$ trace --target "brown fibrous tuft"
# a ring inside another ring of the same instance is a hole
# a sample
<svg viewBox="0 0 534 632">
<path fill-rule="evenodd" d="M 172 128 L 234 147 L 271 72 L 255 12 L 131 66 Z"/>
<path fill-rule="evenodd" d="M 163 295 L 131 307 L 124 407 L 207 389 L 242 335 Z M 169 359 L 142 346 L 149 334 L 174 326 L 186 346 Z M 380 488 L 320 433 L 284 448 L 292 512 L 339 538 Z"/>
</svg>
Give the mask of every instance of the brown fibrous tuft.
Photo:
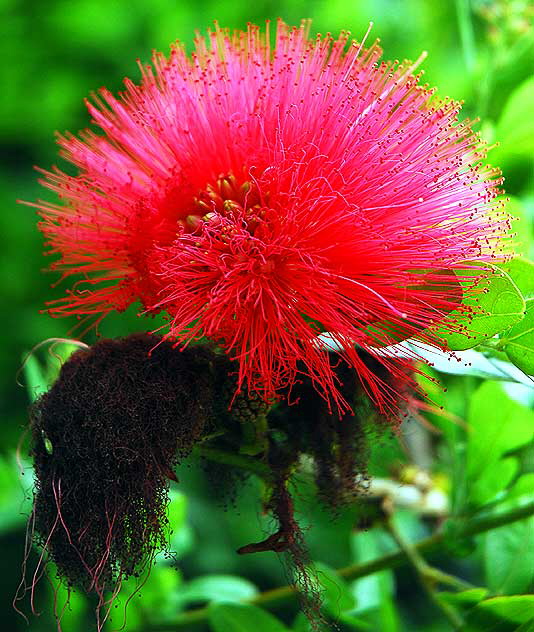
<svg viewBox="0 0 534 632">
<path fill-rule="evenodd" d="M 217 356 L 206 348 L 198 346 L 177 352 L 170 343 L 152 335 L 144 334 L 121 339 L 100 341 L 88 350 L 77 351 L 64 365 L 54 386 L 36 402 L 31 409 L 32 453 L 34 459 L 36 484 L 33 520 L 36 537 L 56 565 L 60 576 L 71 586 L 97 593 L 104 604 L 104 591 L 117 589 L 122 579 L 141 574 L 156 552 L 166 548 L 168 533 L 166 511 L 169 479 L 175 479 L 174 470 L 178 461 L 187 456 L 213 420 L 213 386 L 218 364 Z"/>
</svg>

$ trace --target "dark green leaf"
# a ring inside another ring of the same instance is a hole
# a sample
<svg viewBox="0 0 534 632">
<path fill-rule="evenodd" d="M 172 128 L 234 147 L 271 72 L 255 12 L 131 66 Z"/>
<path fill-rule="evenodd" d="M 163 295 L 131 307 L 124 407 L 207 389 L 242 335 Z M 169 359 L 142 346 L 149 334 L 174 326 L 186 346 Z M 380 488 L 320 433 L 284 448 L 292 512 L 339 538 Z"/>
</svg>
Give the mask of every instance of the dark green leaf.
<svg viewBox="0 0 534 632">
<path fill-rule="evenodd" d="M 357 618 L 349 614 L 343 613 L 336 621 L 344 624 L 344 629 L 346 627 L 353 630 L 368 632 L 372 632 L 375 628 L 369 622 Z M 312 624 L 302 611 L 300 612 L 293 622 L 292 628 L 292 632 L 319 632 L 316 628 L 312 627 Z M 327 632 L 323 625 L 320 629 L 321 632 Z M 391 632 L 388 630 L 384 630 L 384 632 Z"/>
</svg>

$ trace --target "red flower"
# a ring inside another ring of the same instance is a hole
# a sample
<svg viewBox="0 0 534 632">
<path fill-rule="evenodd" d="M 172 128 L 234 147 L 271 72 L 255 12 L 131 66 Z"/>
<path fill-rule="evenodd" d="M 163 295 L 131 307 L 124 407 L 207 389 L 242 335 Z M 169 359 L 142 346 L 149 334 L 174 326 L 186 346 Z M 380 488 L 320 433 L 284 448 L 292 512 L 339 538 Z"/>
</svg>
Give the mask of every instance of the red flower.
<svg viewBox="0 0 534 632">
<path fill-rule="evenodd" d="M 375 43 L 366 50 L 343 33 L 334 41 L 330 36 L 308 40 L 308 23 L 293 29 L 279 21 L 274 50 L 256 25 L 232 35 L 217 26 L 207 39 L 199 37 L 190 58 L 181 45 L 174 46 L 168 59 L 156 53 L 153 67 L 142 67 L 143 80 L 139 86 L 126 79 L 126 91 L 117 98 L 104 89 L 87 107 L 103 135 L 88 131 L 58 139 L 65 157 L 78 167 L 79 175 L 71 177 L 58 170 L 46 174 L 46 185 L 59 193 L 62 204 L 39 203 L 50 249 L 62 257 L 52 266 L 67 275 L 84 275 L 70 294 L 50 307 L 51 314 L 100 314 L 123 309 L 139 299 L 148 312 L 164 311 L 169 317 L 169 336 L 182 344 L 201 335 L 216 341 L 239 363 L 239 384 L 270 398 L 305 372 L 337 405 L 345 406 L 336 386 L 328 354 L 316 344 L 318 331 L 328 331 L 342 348 L 341 354 L 360 374 L 375 402 L 383 409 L 393 404 L 394 394 L 362 361 L 355 344 L 374 355 L 376 342 L 393 342 L 396 327 L 413 334 L 444 317 L 459 300 L 447 273 L 468 260 L 486 261 L 495 256 L 507 227 L 504 214 L 498 212 L 498 172 L 482 165 L 484 154 L 479 140 L 468 124 L 457 122 L 459 103 L 440 100 L 412 74 L 416 65 L 380 62 L 381 51 Z M 380 359 L 394 374 L 403 375 L 399 360 Z M 367 327 L 382 320 L 390 323 L 383 333 L 370 333 Z"/>
</svg>

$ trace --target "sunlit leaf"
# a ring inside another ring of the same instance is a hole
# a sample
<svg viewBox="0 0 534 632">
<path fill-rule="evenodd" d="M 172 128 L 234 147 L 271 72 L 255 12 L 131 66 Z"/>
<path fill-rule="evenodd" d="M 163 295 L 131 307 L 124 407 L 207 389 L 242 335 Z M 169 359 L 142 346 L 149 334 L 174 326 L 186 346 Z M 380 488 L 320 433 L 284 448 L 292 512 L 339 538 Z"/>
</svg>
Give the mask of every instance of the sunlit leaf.
<svg viewBox="0 0 534 632">
<path fill-rule="evenodd" d="M 525 318 L 519 322 L 506 332 L 502 340 L 502 349 L 514 364 L 528 375 L 534 374 L 534 299 L 529 299 L 526 303 L 526 311 Z"/>
<path fill-rule="evenodd" d="M 466 618 L 466 625 L 461 628 L 461 632 L 514 632 L 518 625 L 532 621 L 534 610 L 534 595 L 518 595 L 506 597 L 497 597 L 485 600 L 481 602 L 470 611 Z"/>
<path fill-rule="evenodd" d="M 484 599 L 488 594 L 489 591 L 485 588 L 478 588 L 469 589 L 461 592 L 451 592 L 443 591 L 439 593 L 440 598 L 452 605 L 464 608 L 469 608 L 474 606 Z"/>
<path fill-rule="evenodd" d="M 24 492 L 23 485 L 29 488 L 32 482 L 31 471 L 29 468 L 26 470 L 25 481 L 21 481 L 21 473 L 16 462 L 14 454 L 12 457 L 0 456 L 0 534 L 4 533 L 25 523 L 31 511 L 31 491 L 27 490 Z"/>
<path fill-rule="evenodd" d="M 190 551 L 194 544 L 194 534 L 187 522 L 187 497 L 172 486 L 169 495 L 170 500 L 167 511 L 168 518 L 171 530 L 170 543 L 170 548 L 175 556 L 180 557 Z"/>
<path fill-rule="evenodd" d="M 51 342 L 44 357 L 45 362 L 41 363 L 37 358 L 35 352 L 31 352 L 23 359 L 23 372 L 30 401 L 33 401 L 48 390 L 55 381 L 63 364 L 75 351 L 79 350 L 80 346 L 66 342 Z"/>
<path fill-rule="evenodd" d="M 534 110 L 534 78 L 531 77 L 518 86 L 510 95 L 499 120 L 497 126 L 496 134 L 500 144 L 492 158 L 498 162 L 511 156 L 520 156 L 531 157 L 534 152 L 534 118 L 531 114 Z"/>
<path fill-rule="evenodd" d="M 521 292 L 525 299 L 534 298 L 534 262 L 522 257 L 517 257 L 504 264 L 502 264 L 498 267 L 508 274 Z"/>
<path fill-rule="evenodd" d="M 462 283 L 467 292 L 475 280 L 476 284 L 476 294 L 466 296 L 462 303 L 463 309 L 453 311 L 450 315 L 454 330 L 453 332 L 441 327 L 436 333 L 447 345 L 450 350 L 463 350 L 471 348 L 509 328 L 524 317 L 525 307 L 525 302 L 521 293 L 510 277 L 504 271 L 484 263 L 485 270 L 476 267 L 458 272 L 463 277 L 471 277 L 473 281 L 464 280 Z"/>
<path fill-rule="evenodd" d="M 534 487 L 534 472 L 529 472 L 520 476 L 509 491 L 507 498 L 515 499 L 519 500 L 523 499 L 527 500 L 532 498 Z"/>
<path fill-rule="evenodd" d="M 415 275 L 418 280 L 416 284 L 408 286 L 414 297 L 421 296 L 421 293 L 439 295 L 443 303 L 448 300 L 450 307 L 447 313 L 453 312 L 453 307 L 458 305 L 462 298 L 462 287 L 457 275 L 451 270 L 445 269 L 420 271 Z M 371 336 L 373 346 L 379 347 L 391 345 L 415 336 L 424 329 L 421 325 L 408 321 L 395 322 L 388 320 L 374 321 L 364 329 Z M 443 307 L 442 319 L 447 312 Z"/>
<path fill-rule="evenodd" d="M 33 401 L 48 390 L 48 381 L 46 377 L 45 370 L 34 355 L 31 355 L 26 358 L 24 365 L 24 376 L 28 394 L 30 401 Z"/>
</svg>

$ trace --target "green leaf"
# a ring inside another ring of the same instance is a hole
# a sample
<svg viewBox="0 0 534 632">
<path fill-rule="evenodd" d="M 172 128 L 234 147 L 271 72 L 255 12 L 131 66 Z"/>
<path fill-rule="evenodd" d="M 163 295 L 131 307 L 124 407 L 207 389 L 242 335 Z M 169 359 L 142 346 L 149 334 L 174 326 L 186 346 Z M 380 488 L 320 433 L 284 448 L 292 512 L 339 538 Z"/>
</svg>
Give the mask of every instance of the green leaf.
<svg viewBox="0 0 534 632">
<path fill-rule="evenodd" d="M 497 528 L 485 534 L 483 547 L 486 578 L 489 589 L 495 594 L 512 594 L 521 593 L 528 589 L 534 579 L 534 517 Z"/>
<path fill-rule="evenodd" d="M 58 611 L 62 612 L 61 625 L 63 630 L 82 630 L 87 620 L 89 602 L 82 593 L 78 593 L 73 589 L 69 589 L 61 583 L 57 583 L 55 599 L 57 600 L 58 607 Z"/>
<path fill-rule="evenodd" d="M 470 429 L 468 435 L 468 457 L 474 469 L 485 467 L 481 460 L 494 461 L 506 452 L 517 449 L 531 441 L 534 434 L 534 412 L 509 397 L 499 382 L 488 382 L 482 384 L 472 396 L 468 413 L 468 421 Z"/>
<path fill-rule="evenodd" d="M 172 485 L 169 494 L 169 502 L 167 510 L 167 514 L 171 531 L 170 534 L 170 547 L 177 556 L 183 555 L 191 549 L 194 543 L 194 534 L 190 526 L 187 522 L 187 510 L 188 502 L 187 497 Z"/>
<path fill-rule="evenodd" d="M 509 275 L 520 291 L 525 299 L 534 298 L 534 263 L 526 258 L 520 257 L 516 257 L 508 262 L 499 266 L 499 268 Z"/>
<path fill-rule="evenodd" d="M 167 510 L 168 519 L 172 530 L 176 531 L 183 527 L 186 523 L 187 511 L 187 499 L 186 495 L 172 487 L 169 493 L 169 504 Z"/>
<path fill-rule="evenodd" d="M 466 620 L 466 624 L 461 628 L 461 632 L 515 632 L 518 625 L 531 622 L 534 616 L 534 595 L 517 595 L 506 597 L 497 597 L 485 600 L 480 603 L 468 613 Z"/>
<path fill-rule="evenodd" d="M 81 348 L 77 345 L 66 342 L 55 342 L 50 344 L 46 357 L 46 365 L 44 366 L 39 362 L 33 351 L 28 354 L 24 360 L 23 369 L 27 388 L 30 400 L 33 402 L 50 388 L 57 378 L 60 370 L 65 361 L 76 351 Z"/>
<path fill-rule="evenodd" d="M 335 571 L 325 564 L 316 561 L 314 566 L 321 589 L 324 607 L 333 617 L 338 618 L 344 612 L 352 612 L 356 605 L 354 597 L 348 585 L 343 578 L 338 575 Z"/>
<path fill-rule="evenodd" d="M 294 620 L 291 628 L 292 632 L 313 632 L 309 621 L 303 613 L 300 611 Z"/>
<path fill-rule="evenodd" d="M 259 593 L 256 586 L 246 579 L 237 576 L 227 575 L 208 575 L 193 579 L 183 585 L 177 596 L 177 599 L 181 605 L 193 602 L 238 602 L 250 599 Z"/>
<path fill-rule="evenodd" d="M 354 612 L 359 613 L 379 607 L 387 597 L 393 594 L 394 588 L 394 578 L 392 570 L 384 570 L 352 582 L 351 589 L 356 601 Z M 361 563 L 369 561 L 378 557 L 386 552 L 377 530 L 361 531 L 353 535 L 351 542 L 355 561 Z"/>
<path fill-rule="evenodd" d="M 46 374 L 48 385 L 52 385 L 56 380 L 63 365 L 70 357 L 74 353 L 81 350 L 79 344 L 75 344 L 70 342 L 53 342 L 50 346 L 46 355 Z"/>
<path fill-rule="evenodd" d="M 14 455 L 7 457 L 0 456 L 0 535 L 20 526 L 26 522 L 31 512 L 31 491 L 27 489 L 32 485 L 32 478 L 28 464 L 26 462 L 24 468 L 26 475 L 22 477 Z M 22 487 L 26 488 L 25 492 Z"/>
<path fill-rule="evenodd" d="M 309 621 L 303 613 L 299 612 L 293 622 L 292 627 L 292 632 L 312 632 L 311 626 Z"/>
<path fill-rule="evenodd" d="M 381 320 L 369 325 L 364 328 L 365 333 L 371 337 L 372 343 L 375 347 L 385 347 L 408 339 L 421 330 L 421 327 L 414 328 L 413 324 L 402 325 L 396 322 L 385 320 Z"/>
<path fill-rule="evenodd" d="M 170 538 L 170 548 L 174 556 L 181 557 L 187 553 L 193 548 L 195 539 L 193 530 L 187 522 L 187 497 L 174 487 L 171 487 L 169 495 L 170 500 L 167 511 L 168 518 L 171 531 Z"/>
<path fill-rule="evenodd" d="M 348 627 L 355 630 L 366 631 L 372 632 L 373 626 L 369 623 L 360 618 L 358 618 L 349 613 L 341 613 L 337 621 L 344 624 L 344 627 Z"/>
<path fill-rule="evenodd" d="M 446 269 L 422 270 L 413 272 L 418 283 L 411 284 L 406 287 L 416 296 L 421 292 L 439 294 L 442 300 L 448 300 L 451 307 L 449 311 L 461 301 L 462 295 L 462 287 L 457 276 L 452 270 Z M 394 344 L 415 336 L 423 330 L 422 325 L 406 320 L 399 321 L 381 320 L 368 325 L 365 330 L 372 339 L 375 346 L 380 347 Z"/>
<path fill-rule="evenodd" d="M 463 350 L 471 348 L 501 332 L 509 328 L 524 317 L 525 307 L 525 301 L 519 290 L 508 274 L 494 266 L 487 264 L 473 264 L 474 268 L 458 271 L 462 285 L 468 294 L 462 301 L 462 308 L 454 311 L 450 314 L 449 321 L 454 324 L 454 332 L 450 330 L 450 325 L 438 329 L 436 333 L 447 345 L 450 350 Z M 469 291 L 474 287 L 474 293 Z"/>
<path fill-rule="evenodd" d="M 492 160 L 495 159 L 497 163 L 510 157 L 519 156 L 531 157 L 534 152 L 534 118 L 531 114 L 534 110 L 534 77 L 531 77 L 518 86 L 510 95 L 497 125 L 496 135 L 500 145 L 492 156 Z"/>
<path fill-rule="evenodd" d="M 476 504 L 483 504 L 493 498 L 510 483 L 517 469 L 517 460 L 513 458 L 502 459 L 506 452 L 516 449 L 530 442 L 534 433 L 534 412 L 508 397 L 499 383 L 489 381 L 482 384 L 472 396 L 468 412 L 468 426 L 466 456 L 467 465 L 466 474 L 470 499 Z"/>
<path fill-rule="evenodd" d="M 534 472 L 528 472 L 519 477 L 510 490 L 507 498 L 519 501 L 523 499 L 527 501 L 531 498 L 534 488 Z"/>
<path fill-rule="evenodd" d="M 519 464 L 516 458 L 511 457 L 492 463 L 490 467 L 486 467 L 480 476 L 470 482 L 468 492 L 470 501 L 476 505 L 483 505 L 493 500 L 505 489 L 511 484 L 517 474 L 519 468 Z"/>
<path fill-rule="evenodd" d="M 26 359 L 23 370 L 25 378 L 25 382 L 30 401 L 32 402 L 39 398 L 44 393 L 48 390 L 49 385 L 45 374 L 45 370 L 34 355 L 29 355 Z"/>
<path fill-rule="evenodd" d="M 213 632 L 289 632 L 289 629 L 280 621 L 269 613 L 256 606 L 248 604 L 217 603 L 210 605 L 208 610 L 209 622 Z"/>
<path fill-rule="evenodd" d="M 470 608 L 476 605 L 480 602 L 487 596 L 489 591 L 485 588 L 478 587 L 460 592 L 451 592 L 445 591 L 439 592 L 439 597 L 451 605 L 463 608 Z"/>
<path fill-rule="evenodd" d="M 364 616 L 370 630 L 380 630 L 384 632 L 398 632 L 401 628 L 393 597 L 395 586 L 394 573 L 390 570 L 384 570 L 354 581 L 349 584 L 356 601 L 356 606 L 350 615 L 356 614 L 360 617 Z M 351 546 L 353 553 L 353 562 L 360 563 L 369 561 L 393 550 L 395 546 L 390 537 L 383 529 L 375 528 L 369 531 L 358 531 L 351 536 Z M 365 629 L 359 620 L 360 629 Z M 347 622 L 342 616 L 341 621 Z"/>
<path fill-rule="evenodd" d="M 531 299 L 526 302 L 526 311 L 525 318 L 508 330 L 502 339 L 502 349 L 514 364 L 528 375 L 534 374 L 534 299 Z"/>
<path fill-rule="evenodd" d="M 368 622 L 361 619 L 359 619 L 349 614 L 343 613 L 336 622 L 344 623 L 343 629 L 349 628 L 355 630 L 367 632 L 371 632 L 376 629 L 373 625 Z M 312 624 L 302 611 L 300 612 L 292 623 L 292 632 L 318 632 L 317 628 L 312 628 Z M 324 626 L 319 628 L 321 631 L 325 630 Z M 391 631 L 383 629 L 383 632 L 389 632 Z"/>
<path fill-rule="evenodd" d="M 89 603 L 83 591 L 67 586 L 62 582 L 57 582 L 54 586 L 54 600 L 57 606 L 57 612 L 62 612 L 61 621 L 61 629 L 65 631 L 78 630 L 84 629 L 87 620 Z M 53 561 L 49 561 L 50 566 L 46 569 L 50 577 L 56 578 L 59 576 L 57 567 Z"/>
<path fill-rule="evenodd" d="M 122 584 L 120 597 L 129 602 L 127 617 L 128 629 L 142 628 L 147 616 L 147 612 L 150 612 L 150 618 L 154 621 L 162 621 L 171 620 L 176 614 L 175 596 L 182 581 L 181 573 L 175 568 L 169 566 L 164 563 L 157 563 L 151 568 L 146 570 L 142 577 L 131 577 Z M 130 599 L 133 595 L 137 598 Z"/>
</svg>

